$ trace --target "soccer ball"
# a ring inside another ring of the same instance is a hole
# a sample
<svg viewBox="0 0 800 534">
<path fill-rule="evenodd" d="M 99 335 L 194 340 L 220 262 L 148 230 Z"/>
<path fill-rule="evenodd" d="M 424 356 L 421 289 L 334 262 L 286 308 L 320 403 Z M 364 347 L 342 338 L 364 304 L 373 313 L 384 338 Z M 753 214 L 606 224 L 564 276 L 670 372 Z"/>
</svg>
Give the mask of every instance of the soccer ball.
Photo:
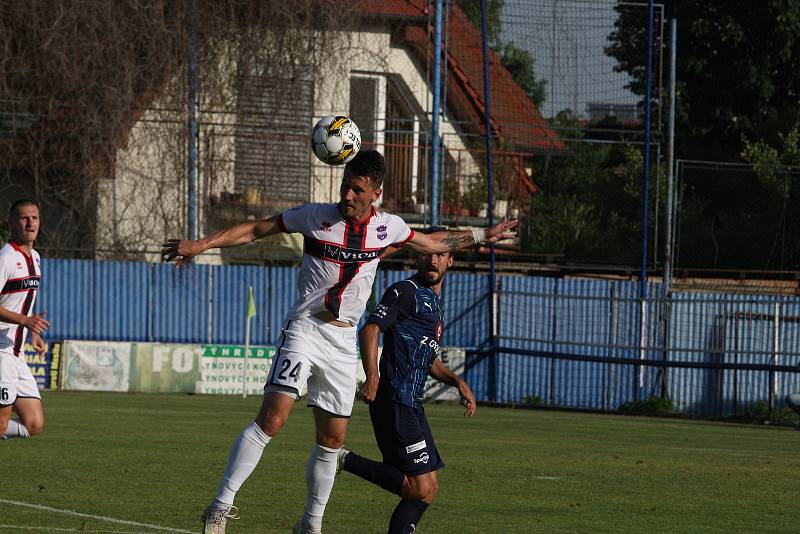
<svg viewBox="0 0 800 534">
<path fill-rule="evenodd" d="M 325 116 L 317 122 L 312 131 L 311 148 L 318 159 L 329 165 L 340 165 L 345 164 L 354 158 L 361 146 L 361 138 L 359 129 L 351 119 L 345 116 Z"/>
</svg>

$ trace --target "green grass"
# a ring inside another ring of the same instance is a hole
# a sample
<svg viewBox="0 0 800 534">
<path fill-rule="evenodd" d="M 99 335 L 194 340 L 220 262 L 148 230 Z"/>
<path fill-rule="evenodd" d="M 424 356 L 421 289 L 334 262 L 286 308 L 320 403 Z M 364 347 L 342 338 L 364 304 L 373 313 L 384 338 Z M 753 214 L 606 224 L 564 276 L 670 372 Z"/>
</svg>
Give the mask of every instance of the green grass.
<svg viewBox="0 0 800 534">
<path fill-rule="evenodd" d="M 439 494 L 420 525 L 419 533 L 644 532 L 797 532 L 800 477 L 800 432 L 790 429 L 562 412 L 480 407 L 474 420 L 464 420 L 460 406 L 433 404 L 426 407 L 437 444 L 448 466 L 441 473 Z M 215 492 L 232 440 L 253 417 L 261 399 L 180 395 L 141 395 L 53 392 L 45 395 L 46 424 L 44 433 L 34 439 L 0 442 L 0 498 L 99 516 L 190 531 L 199 529 L 199 514 Z M 305 500 L 304 466 L 314 436 L 311 412 L 299 402 L 284 431 L 269 445 L 258 469 L 236 497 L 243 519 L 230 523 L 228 534 L 287 532 L 301 513 Z M 345 472 L 338 478 L 325 516 L 325 533 L 384 533 L 397 498 Z M 75 516 L 0 502 L 0 532 L 60 532 L 66 528 L 81 532 L 167 532 L 141 526 Z M 359 453 L 378 458 L 364 404 L 356 405 L 347 444 Z"/>
</svg>

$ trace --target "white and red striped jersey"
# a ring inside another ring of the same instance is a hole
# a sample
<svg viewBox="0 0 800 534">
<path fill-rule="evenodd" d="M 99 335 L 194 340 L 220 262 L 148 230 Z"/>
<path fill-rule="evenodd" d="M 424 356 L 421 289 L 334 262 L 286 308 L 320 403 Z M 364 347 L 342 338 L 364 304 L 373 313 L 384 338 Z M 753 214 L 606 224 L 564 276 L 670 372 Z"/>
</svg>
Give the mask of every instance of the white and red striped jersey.
<svg viewBox="0 0 800 534">
<path fill-rule="evenodd" d="M 358 323 L 369 299 L 380 256 L 389 245 L 404 243 L 413 237 L 413 232 L 399 216 L 372 209 L 369 217 L 360 223 L 355 223 L 345 220 L 335 204 L 319 204 L 311 203 L 301 205 L 283 212 L 277 219 L 278 229 L 288 233 L 300 232 L 305 236 L 303 260 L 298 278 L 299 297 L 288 313 L 288 318 L 295 319 L 328 310 L 336 317 L 354 324 Z"/>
<path fill-rule="evenodd" d="M 33 313 L 33 309 L 41 278 L 40 255 L 33 249 L 30 256 L 20 248 L 12 240 L 0 248 L 0 306 L 16 313 L 29 316 Z M 15 356 L 19 356 L 27 333 L 27 329 L 15 324 L 0 321 L 0 351 L 11 351 Z"/>
</svg>

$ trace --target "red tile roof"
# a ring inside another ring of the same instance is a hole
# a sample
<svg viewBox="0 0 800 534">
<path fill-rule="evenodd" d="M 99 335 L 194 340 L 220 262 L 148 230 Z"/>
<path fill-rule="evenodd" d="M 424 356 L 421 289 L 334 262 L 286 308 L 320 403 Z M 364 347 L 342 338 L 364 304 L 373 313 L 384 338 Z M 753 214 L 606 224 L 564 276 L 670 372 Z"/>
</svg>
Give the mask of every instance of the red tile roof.
<svg viewBox="0 0 800 534">
<path fill-rule="evenodd" d="M 482 34 L 480 29 L 472 24 L 456 2 L 451 2 L 448 19 L 449 29 L 449 45 L 447 49 L 447 106 L 463 123 L 463 128 L 473 133 L 485 134 Z M 534 103 L 502 64 L 499 56 L 490 50 L 489 58 L 491 110 L 491 124 L 493 135 L 510 149 L 539 153 L 556 151 L 560 152 L 565 149 L 557 134 L 547 124 Z M 432 33 L 418 22 L 429 15 L 427 0 L 363 0 L 355 4 L 360 11 L 373 15 L 418 21 L 402 26 L 394 35 L 395 39 L 408 45 L 423 63 L 433 64 Z"/>
</svg>

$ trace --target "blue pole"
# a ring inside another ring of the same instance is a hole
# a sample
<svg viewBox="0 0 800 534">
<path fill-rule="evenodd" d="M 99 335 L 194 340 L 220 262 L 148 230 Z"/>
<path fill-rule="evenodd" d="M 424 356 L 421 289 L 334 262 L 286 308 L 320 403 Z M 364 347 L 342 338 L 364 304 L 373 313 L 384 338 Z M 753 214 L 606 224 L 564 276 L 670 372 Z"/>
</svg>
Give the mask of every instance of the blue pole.
<svg viewBox="0 0 800 534">
<path fill-rule="evenodd" d="M 650 138 L 651 116 L 652 79 L 653 18 L 653 0 L 648 0 L 648 15 L 647 38 L 645 122 L 644 157 L 643 181 L 642 242 L 640 293 L 641 305 L 639 336 L 640 358 L 644 358 L 645 345 L 644 341 L 645 333 L 646 307 L 645 300 L 647 296 L 647 266 L 649 223 L 649 184 L 650 162 Z M 634 388 L 634 399 L 639 400 L 642 377 L 641 365 L 635 367 Z"/>
<path fill-rule="evenodd" d="M 198 239 L 197 223 L 198 155 L 198 128 L 196 111 L 197 107 L 197 25 L 196 21 L 197 13 L 197 5 L 196 0 L 191 0 L 189 4 L 188 22 L 190 39 L 189 44 L 188 85 L 188 160 L 187 164 L 188 176 L 188 239 Z"/>
<path fill-rule="evenodd" d="M 644 159 L 643 180 L 642 240 L 641 275 L 640 298 L 645 298 L 647 291 L 647 266 L 649 223 L 649 186 L 650 164 L 650 139 L 651 117 L 652 81 L 653 17 L 653 0 L 648 0 L 647 52 L 646 67 L 646 84 L 644 148 L 643 161 Z"/>
<path fill-rule="evenodd" d="M 442 48 L 441 44 L 442 36 L 442 0 L 436 0 L 435 5 L 434 57 L 434 78 L 432 116 L 432 151 L 431 174 L 431 226 L 440 226 L 440 216 L 439 191 L 440 187 L 439 166 L 441 138 L 440 139 L 439 123 L 441 92 L 441 62 Z"/>
<path fill-rule="evenodd" d="M 483 71 L 485 110 L 485 132 L 487 179 L 487 207 L 488 223 L 490 227 L 494 224 L 493 210 L 494 206 L 493 175 L 493 163 L 490 90 L 488 33 L 487 28 L 487 16 L 485 0 L 480 0 L 482 23 Z M 489 315 L 491 356 L 489 362 L 490 381 L 488 391 L 488 396 L 491 401 L 496 400 L 497 373 L 494 350 L 496 341 L 495 301 L 496 283 L 495 245 L 490 243 Z"/>
</svg>

